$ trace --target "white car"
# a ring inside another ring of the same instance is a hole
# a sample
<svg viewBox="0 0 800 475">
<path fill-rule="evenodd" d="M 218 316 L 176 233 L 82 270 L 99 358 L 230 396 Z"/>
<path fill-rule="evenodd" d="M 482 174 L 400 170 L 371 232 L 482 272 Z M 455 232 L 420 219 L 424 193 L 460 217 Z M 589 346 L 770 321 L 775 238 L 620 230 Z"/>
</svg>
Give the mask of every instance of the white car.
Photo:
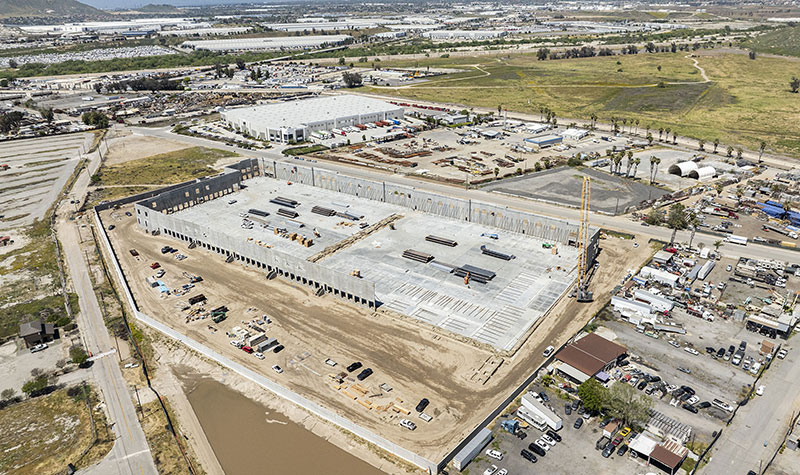
<svg viewBox="0 0 800 475">
<path fill-rule="evenodd" d="M 758 396 L 762 396 L 764 394 L 765 386 L 763 385 L 761 385 L 757 388 L 756 393 Z"/>
<path fill-rule="evenodd" d="M 552 346 L 548 346 L 543 353 L 544 358 L 545 357 L 548 357 L 553 353 L 554 349 L 555 348 L 551 345 Z"/>
<path fill-rule="evenodd" d="M 691 405 L 697 404 L 700 400 L 700 399 L 698 396 L 694 395 L 690 397 L 686 402 Z"/>
<path fill-rule="evenodd" d="M 493 475 L 498 470 L 497 466 L 493 465 L 489 466 L 484 472 L 484 475 Z"/>
<path fill-rule="evenodd" d="M 669 343 L 672 346 L 676 348 L 680 348 L 680 344 L 673 340 L 670 340 Z"/>
<path fill-rule="evenodd" d="M 777 357 L 780 359 L 784 359 L 787 356 L 788 352 L 786 349 L 782 349 L 777 353 Z"/>
<path fill-rule="evenodd" d="M 400 421 L 400 425 L 412 431 L 416 429 L 416 427 L 417 427 L 415 423 L 407 419 L 401 419 Z"/>
<path fill-rule="evenodd" d="M 541 440 L 545 441 L 547 443 L 552 446 L 554 446 L 556 445 L 556 441 L 551 437 L 546 434 L 544 434 L 541 436 Z"/>
<path fill-rule="evenodd" d="M 30 352 L 32 353 L 36 353 L 37 352 L 42 351 L 48 348 L 48 346 L 46 343 L 42 343 L 34 346 L 30 348 Z"/>
<path fill-rule="evenodd" d="M 698 355 L 699 353 L 698 351 L 692 348 L 688 347 L 684 347 L 684 351 L 693 355 Z"/>
<path fill-rule="evenodd" d="M 508 474 L 508 470 L 504 468 L 502 468 L 495 474 L 498 475 L 506 475 Z"/>
<path fill-rule="evenodd" d="M 260 360 L 263 360 L 264 358 L 264 357 L 263 353 L 259 352 L 255 352 L 257 353 L 254 353 L 254 356 Z"/>
<path fill-rule="evenodd" d="M 273 365 L 272 368 L 275 372 L 280 374 L 281 372 L 282 374 L 283 370 L 279 365 Z"/>
<path fill-rule="evenodd" d="M 537 445 L 546 451 L 548 451 L 550 450 L 550 446 L 545 442 L 540 439 L 537 439 L 535 442 L 536 446 Z"/>
<path fill-rule="evenodd" d="M 499 461 L 503 460 L 503 455 L 501 451 L 495 450 L 489 449 L 491 450 L 487 450 L 486 455 Z"/>
</svg>

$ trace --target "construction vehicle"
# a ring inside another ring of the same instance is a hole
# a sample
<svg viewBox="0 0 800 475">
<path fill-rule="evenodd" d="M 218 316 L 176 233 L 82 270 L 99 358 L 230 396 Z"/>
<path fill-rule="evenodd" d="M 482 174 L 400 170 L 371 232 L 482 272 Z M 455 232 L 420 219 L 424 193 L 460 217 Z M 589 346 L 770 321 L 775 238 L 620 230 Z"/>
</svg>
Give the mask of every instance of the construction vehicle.
<svg viewBox="0 0 800 475">
<path fill-rule="evenodd" d="M 470 274 L 471 273 L 467 272 L 464 278 L 464 283 L 465 285 L 469 285 L 470 275 Z"/>
<path fill-rule="evenodd" d="M 584 177 L 582 186 L 581 197 L 580 222 L 578 236 L 579 252 L 578 275 L 577 279 L 576 296 L 578 302 L 590 302 L 594 299 L 592 292 L 588 290 L 589 279 L 587 277 L 587 249 L 589 237 L 589 209 L 591 186 L 591 181 L 589 177 Z"/>
</svg>

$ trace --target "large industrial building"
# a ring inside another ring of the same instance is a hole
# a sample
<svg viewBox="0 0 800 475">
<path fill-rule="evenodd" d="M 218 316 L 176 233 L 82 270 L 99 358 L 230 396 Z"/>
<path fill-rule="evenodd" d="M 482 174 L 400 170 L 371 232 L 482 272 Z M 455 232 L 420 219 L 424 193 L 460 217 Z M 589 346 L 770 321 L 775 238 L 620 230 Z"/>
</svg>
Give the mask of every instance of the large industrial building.
<svg viewBox="0 0 800 475">
<path fill-rule="evenodd" d="M 253 158 L 226 169 L 221 175 L 167 188 L 134 203 L 138 226 L 148 232 L 168 236 L 220 256 L 221 261 L 236 261 L 272 277 L 281 277 L 311 288 L 318 296 L 327 293 L 369 308 L 382 307 L 504 351 L 514 350 L 532 326 L 566 294 L 577 278 L 577 224 L 476 201 L 453 198 L 401 185 L 357 178 L 317 168 Z M 587 256 L 591 263 L 597 254 L 599 229 L 590 229 Z"/>
<path fill-rule="evenodd" d="M 381 100 L 351 95 L 340 95 L 291 101 L 222 111 L 221 118 L 226 124 L 234 129 L 260 139 L 285 143 L 309 139 L 311 133 L 317 131 L 329 131 L 359 124 L 402 118 L 404 113 L 403 108 Z"/>
<path fill-rule="evenodd" d="M 232 51 L 271 51 L 311 49 L 326 46 L 335 46 L 344 44 L 353 39 L 348 35 L 324 35 L 320 36 L 302 36 L 280 37 L 250 38 L 207 40 L 196 40 L 186 41 L 181 44 L 181 48 L 200 50 L 205 50 L 221 52 Z"/>
</svg>

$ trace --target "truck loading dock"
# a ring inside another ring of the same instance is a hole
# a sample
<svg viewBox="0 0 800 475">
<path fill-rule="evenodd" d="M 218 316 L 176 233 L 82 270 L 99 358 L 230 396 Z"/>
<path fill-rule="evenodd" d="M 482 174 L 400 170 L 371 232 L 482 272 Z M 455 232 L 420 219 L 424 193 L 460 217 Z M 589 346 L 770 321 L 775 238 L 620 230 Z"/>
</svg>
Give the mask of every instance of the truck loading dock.
<svg viewBox="0 0 800 475">
<path fill-rule="evenodd" d="M 306 167 L 261 161 L 254 177 L 238 184 L 239 169 L 186 186 L 191 191 L 208 193 L 201 200 L 178 188 L 135 204 L 138 225 L 150 233 L 157 232 L 218 253 L 222 259 L 235 260 L 266 273 L 281 276 L 369 308 L 380 306 L 503 350 L 511 350 L 538 319 L 544 315 L 569 288 L 576 278 L 577 250 L 574 246 L 577 226 L 570 223 L 472 201 L 454 199 L 401 186 L 364 180 Z M 296 202 L 294 218 L 280 216 L 275 200 Z M 252 225 L 246 224 L 246 213 L 254 208 L 271 214 Z M 597 230 L 590 231 L 589 260 L 593 261 L 597 248 Z M 446 246 L 425 238 L 429 234 L 458 242 L 456 246 Z M 411 245 L 417 254 L 431 257 L 422 260 L 405 257 Z M 219 185 L 229 191 L 225 200 L 216 199 Z M 497 253 L 510 255 L 512 249 L 516 259 L 496 258 Z M 495 254 L 481 252 L 488 244 Z"/>
</svg>

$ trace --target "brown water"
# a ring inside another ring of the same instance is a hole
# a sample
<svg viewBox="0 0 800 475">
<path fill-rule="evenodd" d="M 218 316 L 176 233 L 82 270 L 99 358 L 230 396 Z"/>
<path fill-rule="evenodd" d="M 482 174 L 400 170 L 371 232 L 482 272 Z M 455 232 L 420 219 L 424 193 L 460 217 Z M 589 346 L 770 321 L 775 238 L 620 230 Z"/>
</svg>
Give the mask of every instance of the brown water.
<svg viewBox="0 0 800 475">
<path fill-rule="evenodd" d="M 374 467 L 305 429 L 279 413 L 270 410 L 211 378 L 185 376 L 181 378 L 187 389 L 187 397 L 202 427 L 221 466 L 227 474 L 264 474 L 268 473 L 350 475 L 378 475 L 382 473 Z"/>
</svg>

